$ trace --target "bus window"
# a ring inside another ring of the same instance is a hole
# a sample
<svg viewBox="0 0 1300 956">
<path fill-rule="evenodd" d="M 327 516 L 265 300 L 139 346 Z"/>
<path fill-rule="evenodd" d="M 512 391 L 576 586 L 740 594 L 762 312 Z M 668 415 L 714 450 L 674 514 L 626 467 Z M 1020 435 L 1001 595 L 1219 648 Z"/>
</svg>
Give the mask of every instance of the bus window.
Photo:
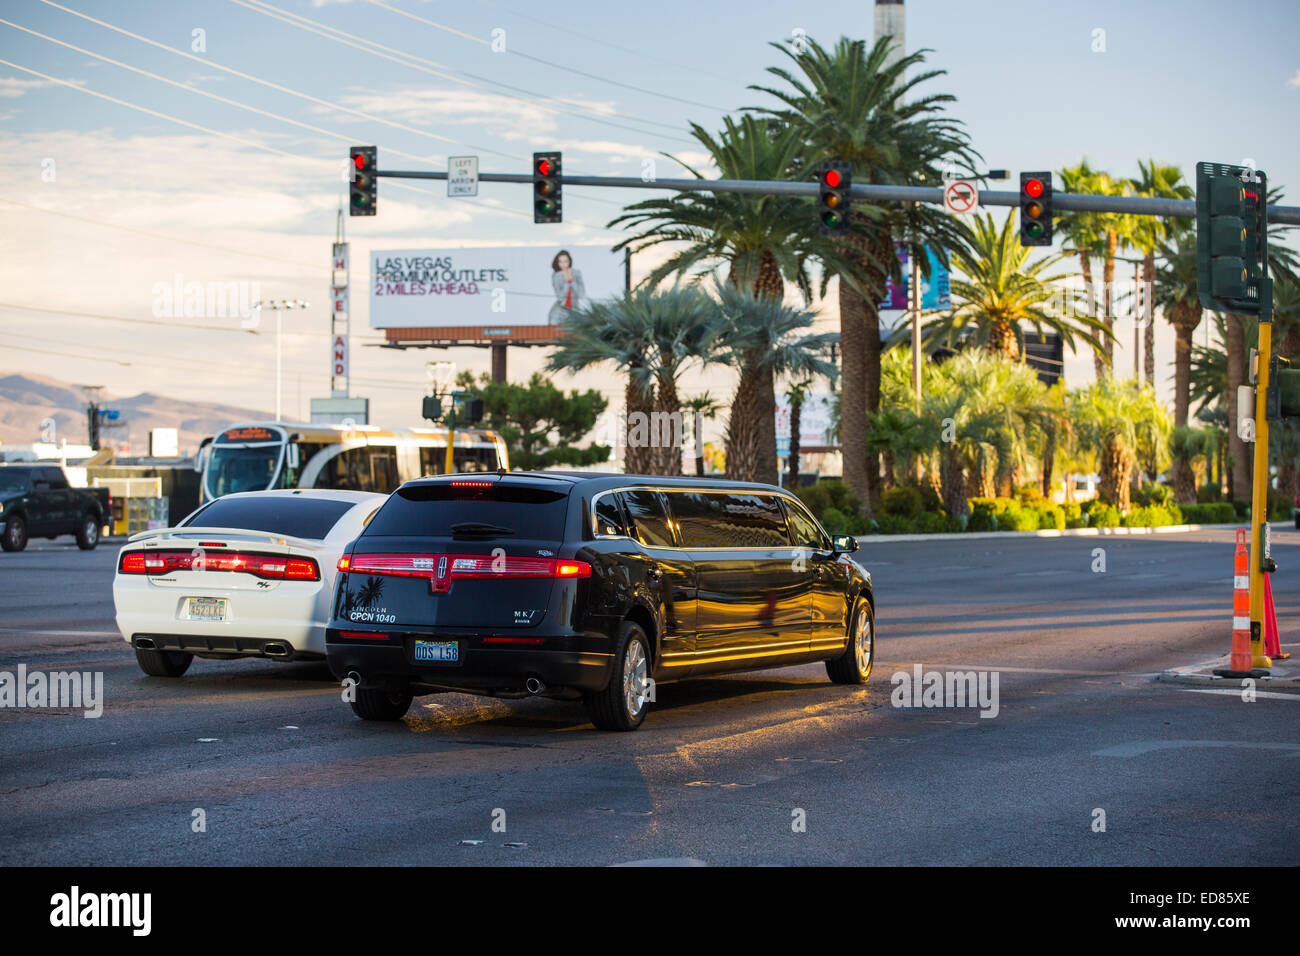
<svg viewBox="0 0 1300 956">
<path fill-rule="evenodd" d="M 453 468 L 456 473 L 494 471 L 499 467 L 496 449 L 491 447 L 477 448 L 467 448 L 455 447 L 453 454 Z M 444 474 L 445 470 L 446 447 L 421 447 L 420 452 L 421 474 L 426 475 Z"/>
<path fill-rule="evenodd" d="M 208 464 L 205 485 L 206 494 L 212 498 L 238 492 L 266 490 L 271 485 L 281 453 L 281 444 L 261 444 L 255 445 L 233 444 L 227 445 L 213 444 Z"/>
<path fill-rule="evenodd" d="M 372 447 L 368 449 L 370 453 L 370 463 L 371 485 L 367 490 L 383 493 L 392 493 L 401 483 L 398 475 L 395 450 L 390 448 L 378 448 Z"/>
</svg>

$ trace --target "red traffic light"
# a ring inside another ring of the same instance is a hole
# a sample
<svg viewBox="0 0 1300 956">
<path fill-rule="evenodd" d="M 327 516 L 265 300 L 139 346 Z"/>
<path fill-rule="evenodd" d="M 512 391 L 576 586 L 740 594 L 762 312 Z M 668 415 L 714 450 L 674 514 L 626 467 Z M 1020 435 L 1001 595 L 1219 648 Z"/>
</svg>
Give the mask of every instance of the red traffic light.
<svg viewBox="0 0 1300 956">
<path fill-rule="evenodd" d="M 541 159 L 537 165 L 537 171 L 544 176 L 549 176 L 551 173 L 553 168 L 550 161 L 547 159 Z"/>
<path fill-rule="evenodd" d="M 1044 185 L 1039 179 L 1029 179 L 1024 182 L 1023 187 L 1025 193 L 1032 198 L 1038 198 L 1044 193 Z"/>
<path fill-rule="evenodd" d="M 841 182 L 841 177 L 839 172 L 834 169 L 828 169 L 823 176 L 823 181 L 826 186 L 833 188 L 839 186 Z"/>
<path fill-rule="evenodd" d="M 364 169 L 366 164 L 366 155 L 359 153 L 353 156 L 353 163 L 358 170 Z"/>
</svg>

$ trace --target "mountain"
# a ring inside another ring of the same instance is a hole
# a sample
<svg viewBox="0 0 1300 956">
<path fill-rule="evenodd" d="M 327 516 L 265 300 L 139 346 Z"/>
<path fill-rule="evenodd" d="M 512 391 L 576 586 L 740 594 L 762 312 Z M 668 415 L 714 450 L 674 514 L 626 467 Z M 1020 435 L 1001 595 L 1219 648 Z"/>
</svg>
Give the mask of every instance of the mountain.
<svg viewBox="0 0 1300 956">
<path fill-rule="evenodd" d="M 85 444 L 88 438 L 86 409 L 87 397 L 81 388 L 46 376 L 0 370 L 0 440 L 5 445 L 26 445 L 43 440 L 43 423 L 53 420 L 53 440 L 67 438 L 69 443 Z M 130 397 L 114 397 L 101 392 L 100 406 L 118 409 L 126 426 L 106 429 L 101 438 L 113 444 L 129 440 L 131 455 L 146 455 L 148 451 L 148 431 L 153 428 L 174 427 L 179 430 L 179 443 L 182 454 L 192 454 L 201 440 L 235 421 L 268 419 L 267 412 L 224 404 L 196 402 L 144 392 Z"/>
</svg>

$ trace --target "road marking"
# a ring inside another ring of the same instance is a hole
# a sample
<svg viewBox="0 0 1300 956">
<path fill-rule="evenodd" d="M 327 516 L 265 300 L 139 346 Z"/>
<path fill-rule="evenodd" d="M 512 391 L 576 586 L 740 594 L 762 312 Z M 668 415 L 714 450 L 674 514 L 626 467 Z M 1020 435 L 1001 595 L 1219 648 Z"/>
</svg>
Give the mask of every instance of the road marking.
<svg viewBox="0 0 1300 956">
<path fill-rule="evenodd" d="M 1222 688 L 1178 688 L 1187 692 L 1207 694 L 1213 694 L 1240 697 L 1243 693 L 1242 689 Z M 1273 691 L 1252 691 L 1254 697 L 1300 701 L 1300 694 L 1290 694 Z"/>
<path fill-rule="evenodd" d="M 1094 756 L 1129 757 L 1141 756 L 1158 751 L 1192 748 L 1239 748 L 1261 750 L 1280 750 L 1300 753 L 1300 744 L 1268 742 L 1199 740 L 1160 740 L 1156 741 L 1138 741 L 1119 745 L 1092 752 Z"/>
</svg>

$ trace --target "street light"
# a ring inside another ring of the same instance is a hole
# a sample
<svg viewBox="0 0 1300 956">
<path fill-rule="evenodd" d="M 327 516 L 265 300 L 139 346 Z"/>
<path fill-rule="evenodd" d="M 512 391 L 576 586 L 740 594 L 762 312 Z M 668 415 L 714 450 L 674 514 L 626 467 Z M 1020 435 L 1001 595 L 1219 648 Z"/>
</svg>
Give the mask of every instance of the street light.
<svg viewBox="0 0 1300 956">
<path fill-rule="evenodd" d="M 305 309 L 309 307 L 309 303 L 301 299 L 286 300 L 288 299 L 277 300 L 271 299 L 254 303 L 251 310 L 260 316 L 260 311 L 264 308 L 270 309 L 276 313 L 277 326 L 276 331 L 276 373 L 275 396 L 275 421 L 281 420 L 282 338 L 282 317 L 281 312 L 293 309 Z"/>
</svg>

